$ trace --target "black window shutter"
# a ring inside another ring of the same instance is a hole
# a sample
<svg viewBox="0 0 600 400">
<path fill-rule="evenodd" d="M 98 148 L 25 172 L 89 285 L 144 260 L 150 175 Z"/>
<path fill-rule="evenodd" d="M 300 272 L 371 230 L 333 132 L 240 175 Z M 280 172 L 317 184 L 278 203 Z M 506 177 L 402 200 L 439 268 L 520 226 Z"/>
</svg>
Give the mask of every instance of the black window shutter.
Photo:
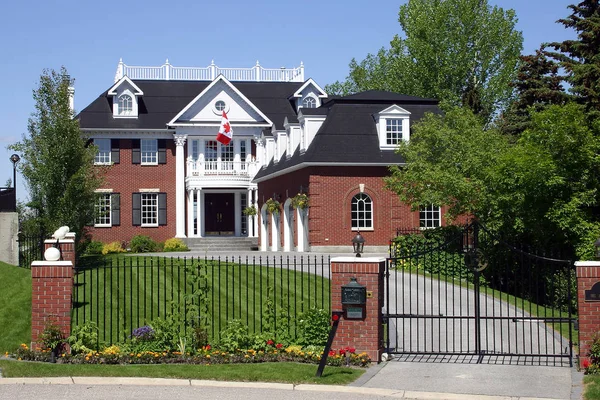
<svg viewBox="0 0 600 400">
<path fill-rule="evenodd" d="M 119 139 L 111 139 L 111 162 L 115 164 L 119 164 L 120 162 L 120 143 Z"/>
<path fill-rule="evenodd" d="M 166 164 L 166 139 L 158 139 L 157 143 L 158 145 L 158 163 L 161 164 Z"/>
<path fill-rule="evenodd" d="M 141 224 L 141 193 L 133 193 L 132 196 L 132 225 L 135 226 L 140 226 Z"/>
<path fill-rule="evenodd" d="M 111 196 L 111 225 L 114 226 L 119 226 L 120 224 L 120 194 L 118 193 L 112 193 Z"/>
<path fill-rule="evenodd" d="M 132 164 L 140 164 L 141 162 L 140 141 L 140 139 L 133 139 L 132 142 Z"/>
<path fill-rule="evenodd" d="M 167 194 L 165 193 L 159 193 L 158 196 L 158 221 L 159 225 L 166 225 L 167 223 Z"/>
</svg>

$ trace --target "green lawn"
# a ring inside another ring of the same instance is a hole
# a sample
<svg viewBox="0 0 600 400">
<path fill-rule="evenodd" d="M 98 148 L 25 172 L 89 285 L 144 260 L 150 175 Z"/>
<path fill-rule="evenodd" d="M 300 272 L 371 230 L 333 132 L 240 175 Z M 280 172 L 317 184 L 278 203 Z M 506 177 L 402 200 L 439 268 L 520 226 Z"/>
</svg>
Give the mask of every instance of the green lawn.
<svg viewBox="0 0 600 400">
<path fill-rule="evenodd" d="M 85 365 L 55 364 L 4 360 L 0 360 L 0 368 L 4 377 L 38 377 L 73 376 L 128 377 L 143 377 L 241 381 L 280 382 L 285 383 L 313 383 L 335 385 L 345 385 L 355 380 L 364 373 L 364 369 L 337 367 L 326 367 L 321 378 L 316 378 L 317 365 L 310 364 L 284 363 L 233 364 L 221 365 L 168 365 L 164 364 L 154 365 Z"/>
<path fill-rule="evenodd" d="M 209 288 L 208 292 L 207 312 L 211 321 L 209 326 L 209 336 L 214 339 L 231 319 L 241 319 L 249 328 L 250 332 L 260 332 L 265 322 L 266 305 L 269 298 L 280 313 L 277 324 L 286 323 L 281 317 L 281 312 L 295 316 L 312 308 L 330 309 L 330 280 L 309 272 L 307 265 L 301 271 L 288 270 L 286 265 L 274 265 L 270 267 L 249 264 L 235 264 L 218 260 L 172 259 L 162 257 L 110 257 L 105 259 L 83 260 L 87 268 L 77 274 L 75 278 L 74 324 L 78 325 L 90 320 L 99 324 L 102 342 L 113 343 L 124 339 L 134 329 L 157 317 L 164 317 L 169 312 L 171 303 L 179 304 L 199 286 L 195 280 L 198 275 L 191 271 L 201 271 Z M 314 272 L 315 266 L 311 265 L 310 272 Z M 288 327 L 292 331 L 295 329 L 293 325 Z"/>
<path fill-rule="evenodd" d="M 21 268 L 0 262 L 0 280 L 1 284 L 0 297 L 0 353 L 14 351 L 22 343 L 29 343 L 31 339 L 31 271 L 28 269 Z"/>
<path fill-rule="evenodd" d="M 584 382 L 585 386 L 584 391 L 584 399 L 589 400 L 600 400 L 600 375 L 589 375 L 584 377 Z"/>
</svg>

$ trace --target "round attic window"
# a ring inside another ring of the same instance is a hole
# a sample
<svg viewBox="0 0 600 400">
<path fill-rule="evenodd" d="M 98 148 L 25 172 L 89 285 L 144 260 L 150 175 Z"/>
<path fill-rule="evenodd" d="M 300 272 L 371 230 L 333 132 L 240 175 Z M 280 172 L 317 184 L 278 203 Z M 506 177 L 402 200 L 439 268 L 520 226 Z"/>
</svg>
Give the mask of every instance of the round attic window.
<svg viewBox="0 0 600 400">
<path fill-rule="evenodd" d="M 215 109 L 220 112 L 225 110 L 226 106 L 226 104 L 223 100 L 219 100 L 215 102 Z"/>
</svg>

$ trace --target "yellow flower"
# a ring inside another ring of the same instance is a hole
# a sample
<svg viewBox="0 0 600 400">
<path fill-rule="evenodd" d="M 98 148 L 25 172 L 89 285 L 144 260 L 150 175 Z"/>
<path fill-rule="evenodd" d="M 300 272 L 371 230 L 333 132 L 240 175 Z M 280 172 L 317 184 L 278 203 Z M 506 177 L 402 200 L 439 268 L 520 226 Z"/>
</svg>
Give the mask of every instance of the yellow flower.
<svg viewBox="0 0 600 400">
<path fill-rule="evenodd" d="M 247 354 L 243 357 L 247 358 L 251 357 Z"/>
<path fill-rule="evenodd" d="M 210 359 L 211 356 L 209 355 L 204 356 L 209 359 Z"/>
</svg>

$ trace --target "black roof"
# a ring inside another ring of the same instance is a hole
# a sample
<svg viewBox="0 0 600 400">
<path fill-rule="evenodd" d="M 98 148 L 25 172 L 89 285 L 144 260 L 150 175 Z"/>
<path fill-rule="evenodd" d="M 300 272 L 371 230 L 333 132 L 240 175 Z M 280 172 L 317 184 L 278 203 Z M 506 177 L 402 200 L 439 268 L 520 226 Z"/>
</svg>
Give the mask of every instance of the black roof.
<svg viewBox="0 0 600 400">
<path fill-rule="evenodd" d="M 208 81 L 170 81 L 148 80 L 136 80 L 132 81 L 143 91 L 138 107 L 138 118 L 113 118 L 111 97 L 107 95 L 108 89 L 89 105 L 80 112 L 78 116 L 81 128 L 112 129 L 165 129 L 167 124 L 186 106 L 212 82 Z M 232 84 L 274 123 L 277 129 L 283 129 L 283 123 L 286 116 L 292 122 L 298 120 L 293 104 L 289 99 L 301 86 L 303 82 L 233 82 Z"/>
<path fill-rule="evenodd" d="M 332 100 L 322 107 L 328 111 L 326 119 L 306 151 L 301 154 L 298 149 L 289 159 L 285 153 L 277 163 L 272 162 L 258 172 L 255 179 L 259 179 L 280 171 L 303 163 L 326 164 L 333 163 L 356 164 L 378 164 L 387 165 L 404 163 L 404 159 L 393 150 L 381 150 L 374 115 L 395 104 L 405 109 L 411 113 L 410 120 L 411 125 L 422 118 L 426 112 L 441 113 L 436 100 L 424 99 L 413 97 L 384 92 L 386 96 L 382 99 L 365 102 L 365 98 L 359 96 L 358 101 L 353 102 L 349 98 L 357 95 L 348 96 Z M 403 102 L 398 100 L 404 98 Z"/>
</svg>

